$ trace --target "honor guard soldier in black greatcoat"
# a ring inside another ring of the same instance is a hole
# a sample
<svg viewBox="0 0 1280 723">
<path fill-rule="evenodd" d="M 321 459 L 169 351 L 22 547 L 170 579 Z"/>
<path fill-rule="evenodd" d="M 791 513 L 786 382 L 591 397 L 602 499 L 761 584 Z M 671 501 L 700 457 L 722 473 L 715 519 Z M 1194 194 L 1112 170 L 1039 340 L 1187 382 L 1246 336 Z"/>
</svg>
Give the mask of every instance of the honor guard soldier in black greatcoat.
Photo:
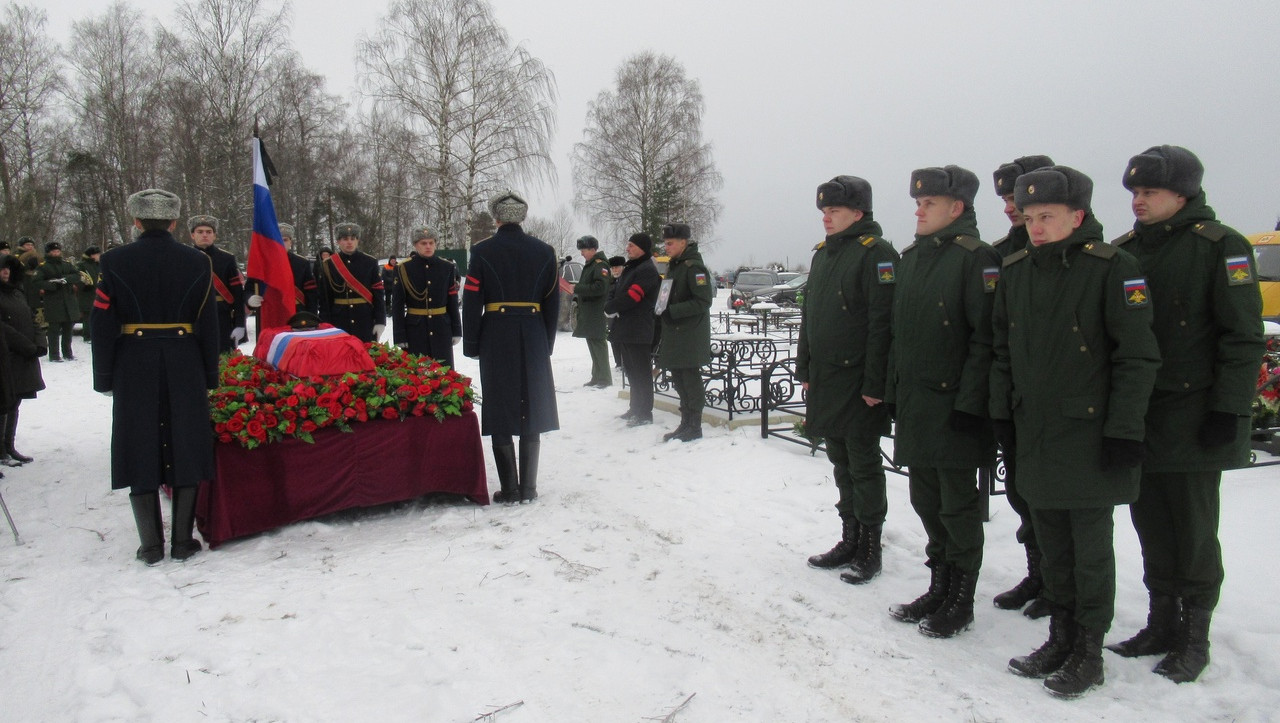
<svg viewBox="0 0 1280 723">
<path fill-rule="evenodd" d="M 182 561 L 202 548 L 192 536 L 198 484 L 215 476 L 207 391 L 217 385 L 220 333 L 210 258 L 173 238 L 180 212 L 180 198 L 164 190 L 150 189 L 130 196 L 127 208 L 141 234 L 136 241 L 104 253 L 100 259 L 100 275 L 91 316 L 94 390 L 114 397 L 111 449 L 112 489 L 131 488 L 130 499 L 141 543 L 136 557 L 151 566 L 163 559 L 164 545 L 159 489 L 161 483 L 173 488 L 171 557 Z"/>
<path fill-rule="evenodd" d="M 385 327 L 386 319 L 384 286 L 376 259 L 358 250 L 361 228 L 356 223 L 340 223 L 335 230 L 338 239 L 339 253 L 331 255 L 321 266 L 320 293 L 320 315 L 323 320 L 351 334 L 364 342 L 378 341 Z"/>
<path fill-rule="evenodd" d="M 188 227 L 192 243 L 210 258 L 214 275 L 213 283 L 220 330 L 219 343 L 220 353 L 229 352 L 246 339 L 244 295 L 244 281 L 234 255 L 216 246 L 218 219 L 208 215 L 198 215 L 189 218 Z"/>
<path fill-rule="evenodd" d="M 456 265 L 435 255 L 437 241 L 435 232 L 427 227 L 415 229 L 413 242 L 414 254 L 396 267 L 397 282 L 393 288 L 391 311 L 394 342 L 413 354 L 428 355 L 443 365 L 454 366 L 453 346 L 461 340 L 462 330 L 458 296 L 459 290 Z"/>
<path fill-rule="evenodd" d="M 291 224 L 279 224 L 280 233 L 287 251 L 294 284 L 294 299 L 296 311 L 305 311 L 318 315 L 318 291 L 312 262 L 292 251 L 295 231 Z M 253 292 L 246 300 L 247 305 L 255 310 L 263 304 L 260 282 L 252 279 L 250 285 Z"/>
</svg>

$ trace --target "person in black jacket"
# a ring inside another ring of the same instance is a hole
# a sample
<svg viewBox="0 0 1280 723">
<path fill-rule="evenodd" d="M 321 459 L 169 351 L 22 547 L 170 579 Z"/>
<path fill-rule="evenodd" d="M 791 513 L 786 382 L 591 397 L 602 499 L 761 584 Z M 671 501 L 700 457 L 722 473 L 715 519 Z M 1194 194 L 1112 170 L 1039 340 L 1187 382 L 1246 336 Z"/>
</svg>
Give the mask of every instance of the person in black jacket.
<svg viewBox="0 0 1280 723">
<path fill-rule="evenodd" d="M 203 253 L 174 240 L 181 201 L 175 194 L 152 188 L 130 196 L 127 207 L 141 233 L 134 242 L 106 252 L 100 257 L 100 275 L 91 320 L 94 390 L 113 397 L 111 456 L 113 489 L 131 488 L 130 499 L 141 543 L 136 557 L 149 566 L 161 561 L 164 551 L 163 527 L 158 490 L 162 483 L 173 488 L 171 557 L 185 561 L 202 548 L 192 536 L 198 484 L 214 477 L 214 455 L 207 390 L 217 386 L 219 346 L 222 342 L 210 259 Z"/>
<path fill-rule="evenodd" d="M 624 251 L 629 259 L 611 289 L 609 298 L 605 306 L 605 313 L 614 320 L 610 338 L 621 347 L 624 372 L 631 388 L 629 410 L 620 416 L 632 427 L 651 424 L 654 398 L 651 351 L 655 324 L 654 307 L 661 280 L 651 255 L 652 239 L 648 234 L 638 233 L 631 236 Z"/>
<path fill-rule="evenodd" d="M 34 460 L 30 457 L 17 452 L 14 444 L 20 402 L 24 399 L 35 399 L 36 393 L 46 388 L 41 374 L 40 357 L 47 353 L 47 337 L 37 326 L 34 313 L 28 304 L 24 289 L 25 269 L 18 257 L 5 254 L 0 261 L 0 333 L 0 408 L 4 415 L 3 445 L 0 449 L 0 465 L 17 466 Z"/>
</svg>

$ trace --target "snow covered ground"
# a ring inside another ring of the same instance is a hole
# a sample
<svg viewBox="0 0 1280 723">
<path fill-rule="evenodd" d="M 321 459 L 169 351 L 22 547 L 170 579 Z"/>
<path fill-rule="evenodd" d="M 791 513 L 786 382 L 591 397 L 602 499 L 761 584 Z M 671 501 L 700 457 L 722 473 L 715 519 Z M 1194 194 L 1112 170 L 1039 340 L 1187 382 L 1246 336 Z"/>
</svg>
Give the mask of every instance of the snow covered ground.
<svg viewBox="0 0 1280 723">
<path fill-rule="evenodd" d="M 1001 497 L 993 501 L 975 626 L 957 639 L 932 640 L 886 615 L 889 604 L 911 600 L 927 586 L 922 527 L 908 504 L 905 479 L 891 474 L 884 575 L 858 589 L 804 562 L 833 543 L 838 529 L 829 464 L 798 446 L 760 439 L 757 427 L 707 428 L 707 438 L 690 444 L 660 442 L 678 418 L 659 411 L 656 425 L 629 430 L 615 416 L 626 409 L 616 389 L 586 390 L 590 362 L 583 341 L 561 333 L 555 355 L 562 430 L 544 437 L 539 503 L 521 508 L 421 501 L 328 517 L 227 544 L 187 561 L 146 568 L 134 559 L 137 540 L 125 491 L 110 492 L 108 478 L 109 400 L 90 391 L 89 348 L 77 340 L 76 362 L 44 365 L 49 390 L 23 405 L 18 447 L 38 461 L 6 473 L 0 487 L 22 535 L 21 547 L 0 526 L 0 719 L 7 721 L 647 721 L 837 721 L 1272 720 L 1280 715 L 1280 582 L 1274 564 L 1280 526 L 1280 467 L 1230 472 L 1224 478 L 1222 528 L 1229 577 L 1213 628 L 1212 664 L 1199 683 L 1179 687 L 1149 672 L 1156 659 L 1125 660 L 1106 652 L 1106 686 L 1073 703 L 1052 699 L 1034 682 L 1006 673 L 1007 659 L 1033 650 L 1046 636 L 1046 625 L 990 606 L 990 597 L 1022 578 L 1025 558 L 1013 539 L 1015 517 Z M 1146 618 L 1138 549 L 1125 509 L 1118 509 L 1118 615 L 1108 641 L 1129 636 Z M 464 359 L 459 368 L 474 376 L 476 364 Z"/>
</svg>

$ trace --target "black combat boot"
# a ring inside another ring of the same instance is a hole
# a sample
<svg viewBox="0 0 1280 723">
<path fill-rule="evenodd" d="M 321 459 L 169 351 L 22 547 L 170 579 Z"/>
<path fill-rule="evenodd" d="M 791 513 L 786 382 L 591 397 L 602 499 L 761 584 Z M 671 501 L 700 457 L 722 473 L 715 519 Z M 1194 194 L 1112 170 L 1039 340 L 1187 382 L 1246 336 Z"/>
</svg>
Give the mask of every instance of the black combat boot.
<svg viewBox="0 0 1280 723">
<path fill-rule="evenodd" d="M 16 451 L 14 444 L 16 435 L 16 429 L 18 421 L 18 407 L 16 406 L 5 416 L 5 425 L 4 448 L 10 458 L 21 464 L 33 462 L 33 458 L 23 455 Z"/>
<path fill-rule="evenodd" d="M 664 442 L 679 438 L 687 431 L 690 417 L 689 412 L 681 406 L 680 411 L 681 419 L 677 428 L 663 435 Z"/>
<path fill-rule="evenodd" d="M 1017 610 L 1038 597 L 1042 588 L 1042 579 L 1040 569 L 1041 553 L 1034 545 L 1025 545 L 1027 564 L 1027 576 L 1009 590 L 996 595 L 993 599 L 994 605 L 998 608 L 1008 610 Z"/>
<path fill-rule="evenodd" d="M 1050 604 L 1051 610 L 1049 621 L 1049 638 L 1044 644 L 1028 655 L 1014 658 L 1009 661 L 1008 668 L 1010 672 L 1027 678 L 1045 678 L 1062 666 L 1070 654 L 1074 643 L 1076 627 L 1067 609 Z"/>
<path fill-rule="evenodd" d="M 1104 666 L 1101 653 L 1104 631 L 1077 625 L 1075 638 L 1071 652 L 1062 666 L 1047 677 L 1043 685 L 1048 692 L 1058 698 L 1071 699 L 1080 697 L 1091 689 L 1104 683 Z"/>
<path fill-rule="evenodd" d="M 537 489 L 538 466 L 540 451 L 540 439 L 536 434 L 528 437 L 522 436 L 519 442 L 519 503 L 526 504 L 535 501 L 538 495 Z"/>
<path fill-rule="evenodd" d="M 1046 601 L 1043 597 L 1037 597 L 1029 602 L 1022 611 L 1023 615 L 1031 619 L 1039 619 L 1050 615 L 1052 610 L 1052 605 Z"/>
<path fill-rule="evenodd" d="M 688 412 L 688 419 L 684 431 L 676 435 L 674 438 L 684 442 L 692 441 L 703 437 L 702 428 L 701 410 L 697 410 Z"/>
<path fill-rule="evenodd" d="M 194 516 L 198 492 L 198 486 L 188 486 L 173 488 L 172 508 L 171 555 L 172 559 L 182 561 L 188 559 L 202 549 L 202 543 L 193 538 Z"/>
<path fill-rule="evenodd" d="M 1167 653 L 1172 649 L 1177 631 L 1181 606 L 1179 599 L 1173 596 L 1151 593 L 1149 612 L 1146 626 L 1130 639 L 1106 646 L 1108 650 L 1128 658 Z"/>
<path fill-rule="evenodd" d="M 840 575 L 841 580 L 850 584 L 864 584 L 872 580 L 880 573 L 882 565 L 881 534 L 883 525 L 860 525 L 858 547 L 857 554 L 850 564 L 848 570 Z"/>
<path fill-rule="evenodd" d="M 892 605 L 889 611 L 891 616 L 900 621 L 910 623 L 918 623 L 928 615 L 938 610 L 946 601 L 951 575 L 951 567 L 944 562 L 931 560 L 925 564 L 931 568 L 931 580 L 928 590 L 922 595 L 910 603 Z"/>
<path fill-rule="evenodd" d="M 495 443 L 492 447 L 496 469 L 499 477 L 501 489 L 493 495 L 494 502 L 510 504 L 519 503 L 518 477 L 515 444 L 499 445 Z"/>
<path fill-rule="evenodd" d="M 164 540 L 162 516 L 158 491 L 129 496 L 141 544 L 136 553 L 136 558 L 149 566 L 159 563 L 164 558 Z"/>
<path fill-rule="evenodd" d="M 1172 649 L 1152 670 L 1176 683 L 1194 682 L 1210 662 L 1209 649 L 1209 630 L 1213 610 L 1186 605 L 1182 609 L 1175 641 Z"/>
<path fill-rule="evenodd" d="M 843 519 L 842 539 L 836 543 L 834 547 L 825 553 L 814 555 L 808 558 L 808 566 L 824 569 L 830 569 L 839 567 L 849 564 L 854 558 L 857 552 L 857 544 L 860 524 L 855 518 Z"/>
<path fill-rule="evenodd" d="M 947 638 L 952 637 L 968 629 L 974 621 L 974 601 L 978 571 L 965 571 L 953 565 L 947 595 L 944 604 L 931 614 L 926 615 L 919 625 L 919 631 L 926 636 L 937 638 Z"/>
</svg>

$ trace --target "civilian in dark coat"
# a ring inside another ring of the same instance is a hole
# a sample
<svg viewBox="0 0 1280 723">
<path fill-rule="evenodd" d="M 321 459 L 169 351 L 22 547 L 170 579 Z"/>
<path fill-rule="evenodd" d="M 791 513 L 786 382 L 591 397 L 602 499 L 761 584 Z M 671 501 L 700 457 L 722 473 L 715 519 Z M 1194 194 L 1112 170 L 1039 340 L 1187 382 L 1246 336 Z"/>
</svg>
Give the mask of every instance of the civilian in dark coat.
<svg viewBox="0 0 1280 723">
<path fill-rule="evenodd" d="M 651 255 L 652 239 L 648 234 L 637 233 L 630 238 L 625 249 L 628 260 L 612 288 L 603 311 L 612 319 L 611 340 L 620 347 L 624 372 L 631 388 L 629 410 L 621 416 L 630 427 L 651 424 L 654 394 L 651 351 L 655 325 L 654 307 L 661 280 Z"/>
<path fill-rule="evenodd" d="M 29 306 L 22 286 L 25 278 L 25 268 L 17 257 L 6 254 L 0 264 L 0 338 L 0 408 L 4 415 L 4 432 L 3 445 L 0 449 L 0 465 L 17 466 L 33 459 L 16 452 L 14 443 L 18 418 L 18 407 L 22 399 L 34 399 L 37 393 L 45 388 L 39 360 L 47 351 L 47 339 L 35 322 L 35 315 Z"/>
<path fill-rule="evenodd" d="M 527 204 L 515 193 L 507 190 L 494 197 L 488 206 L 499 227 L 493 236 L 473 246 L 464 290 L 463 319 L 463 355 L 480 360 L 482 391 L 482 434 L 490 435 L 502 488 L 494 500 L 502 502 L 530 502 L 537 498 L 536 482 L 541 433 L 558 429 L 558 417 L 550 358 L 556 334 L 560 299 L 556 253 L 549 244 L 525 233 L 519 225 L 527 213 Z M 520 460 L 517 474 L 511 435 L 520 435 Z"/>
<path fill-rule="evenodd" d="M 105 253 L 100 260 L 101 270 L 92 317 L 93 390 L 114 396 L 112 447 L 112 489 L 131 488 L 131 499 L 142 545 L 137 557 L 150 565 L 163 558 L 163 533 L 157 489 L 162 483 L 174 487 L 172 557 L 185 560 L 201 548 L 191 535 L 198 482 L 214 476 L 213 438 L 211 433 L 207 391 L 217 385 L 219 345 L 221 341 L 209 259 L 204 253 L 178 243 L 172 235 L 181 204 L 176 195 L 152 188 L 129 197 L 129 210 L 142 232 L 134 242 Z"/>
<path fill-rule="evenodd" d="M 435 256 L 436 244 L 435 232 L 425 227 L 416 230 L 414 244 L 415 255 L 397 266 L 398 281 L 393 288 L 391 311 L 394 342 L 411 353 L 429 356 L 441 364 L 453 367 L 453 346 L 463 337 L 458 297 L 457 267 L 449 261 Z"/>
</svg>

